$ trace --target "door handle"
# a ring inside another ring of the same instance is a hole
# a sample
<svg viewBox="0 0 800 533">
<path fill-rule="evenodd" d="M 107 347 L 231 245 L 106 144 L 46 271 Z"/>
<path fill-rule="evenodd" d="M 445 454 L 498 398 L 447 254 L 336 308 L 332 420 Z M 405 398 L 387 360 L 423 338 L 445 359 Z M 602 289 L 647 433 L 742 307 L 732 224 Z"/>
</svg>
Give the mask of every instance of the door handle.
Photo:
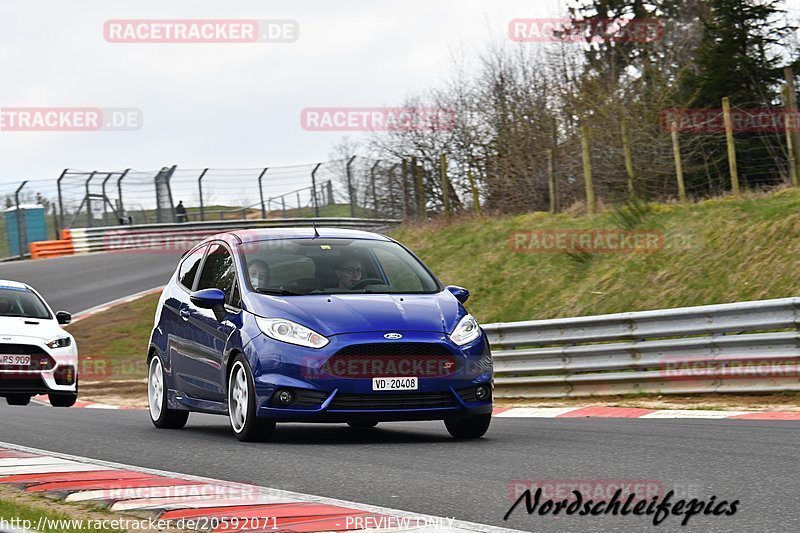
<svg viewBox="0 0 800 533">
<path fill-rule="evenodd" d="M 184 308 L 180 310 L 180 315 L 183 321 L 188 321 L 191 314 L 191 312 L 188 308 Z"/>
</svg>

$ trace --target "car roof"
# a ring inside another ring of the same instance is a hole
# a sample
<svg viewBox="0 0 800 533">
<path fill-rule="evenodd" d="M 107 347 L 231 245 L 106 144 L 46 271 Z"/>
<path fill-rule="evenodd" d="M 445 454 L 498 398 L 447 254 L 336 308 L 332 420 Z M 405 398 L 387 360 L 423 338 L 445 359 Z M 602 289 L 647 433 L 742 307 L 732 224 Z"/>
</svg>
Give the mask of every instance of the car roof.
<svg viewBox="0 0 800 533">
<path fill-rule="evenodd" d="M 19 289 L 31 289 L 31 287 L 26 284 L 10 280 L 4 280 L 0 279 L 0 288 L 7 287 Z"/>
<path fill-rule="evenodd" d="M 293 228 L 260 228 L 240 230 L 235 230 L 208 237 L 204 242 L 212 240 L 223 240 L 230 243 L 238 242 L 245 243 L 269 240 L 316 238 L 314 227 Z M 392 241 L 386 235 L 365 231 L 339 228 L 319 227 L 315 229 L 319 238 L 330 239 L 356 239 L 369 240 Z"/>
</svg>

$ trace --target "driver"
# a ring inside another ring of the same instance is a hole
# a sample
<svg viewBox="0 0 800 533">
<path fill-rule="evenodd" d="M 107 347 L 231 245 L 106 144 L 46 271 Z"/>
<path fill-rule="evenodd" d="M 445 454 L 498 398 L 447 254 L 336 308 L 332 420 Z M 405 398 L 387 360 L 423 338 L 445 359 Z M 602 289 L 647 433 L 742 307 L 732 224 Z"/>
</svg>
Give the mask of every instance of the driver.
<svg viewBox="0 0 800 533">
<path fill-rule="evenodd" d="M 248 264 L 248 274 L 249 274 L 252 286 L 256 289 L 261 288 L 266 288 L 269 284 L 269 279 L 270 275 L 269 268 L 266 262 L 260 259 L 255 259 Z"/>
<path fill-rule="evenodd" d="M 361 280 L 363 272 L 363 266 L 361 261 L 356 255 L 343 255 L 336 270 L 336 275 L 339 282 L 339 288 L 346 289 L 350 289 Z"/>
</svg>

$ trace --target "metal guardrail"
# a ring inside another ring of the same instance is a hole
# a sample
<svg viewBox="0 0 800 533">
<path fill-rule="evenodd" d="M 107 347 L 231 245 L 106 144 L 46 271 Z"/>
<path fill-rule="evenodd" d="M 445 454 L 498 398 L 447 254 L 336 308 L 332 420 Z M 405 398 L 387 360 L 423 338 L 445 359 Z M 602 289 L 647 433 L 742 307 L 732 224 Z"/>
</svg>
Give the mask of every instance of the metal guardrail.
<svg viewBox="0 0 800 533">
<path fill-rule="evenodd" d="M 800 390 L 800 298 L 781 299 L 595 316 L 483 325 L 494 351 L 496 396 L 500 398 L 527 397 L 559 397 L 643 393 L 762 392 Z"/>
<path fill-rule="evenodd" d="M 329 218 L 287 218 L 283 219 L 258 219 L 157 224 L 151 224 L 132 226 L 113 226 L 77 229 L 70 230 L 73 252 L 80 253 L 141 249 L 157 247 L 170 247 L 182 252 L 206 237 L 225 231 L 246 229 L 269 228 L 287 228 L 312 227 L 315 223 L 318 228 L 329 227 L 381 231 L 402 223 L 395 219 Z"/>
</svg>

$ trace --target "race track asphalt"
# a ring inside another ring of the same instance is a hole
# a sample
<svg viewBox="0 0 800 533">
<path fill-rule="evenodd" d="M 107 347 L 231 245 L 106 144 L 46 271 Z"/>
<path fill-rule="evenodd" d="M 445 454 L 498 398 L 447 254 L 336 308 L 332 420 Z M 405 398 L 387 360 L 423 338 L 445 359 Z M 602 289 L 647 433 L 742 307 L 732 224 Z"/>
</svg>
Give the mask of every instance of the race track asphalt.
<svg viewBox="0 0 800 533">
<path fill-rule="evenodd" d="M 40 260 L 17 261 L 0 263 L 0 278 L 27 283 L 41 293 L 55 311 L 64 310 L 74 314 L 107 302 L 166 284 L 174 270 L 180 257 L 180 253 L 166 252 L 150 253 L 138 251 L 128 252 L 98 253 Z"/>
<path fill-rule="evenodd" d="M 116 462 L 254 484 L 529 531 L 799 531 L 798 498 L 800 422 L 725 420 L 569 419 L 495 419 L 486 438 L 478 441 L 460 442 L 451 440 L 440 422 L 383 424 L 373 431 L 358 432 L 341 425 L 279 425 L 272 443 L 242 444 L 231 435 L 226 417 L 192 414 L 185 430 L 155 430 L 144 411 L 64 410 L 35 405 L 11 408 L 3 404 L 0 408 L 0 441 Z M 696 516 L 683 528 L 678 517 L 669 517 L 657 528 L 647 516 L 562 517 L 527 515 L 521 506 L 506 523 L 502 518 L 510 506 L 509 486 L 514 480 L 605 483 L 647 481 L 691 498 L 741 500 L 735 516 Z"/>
</svg>

